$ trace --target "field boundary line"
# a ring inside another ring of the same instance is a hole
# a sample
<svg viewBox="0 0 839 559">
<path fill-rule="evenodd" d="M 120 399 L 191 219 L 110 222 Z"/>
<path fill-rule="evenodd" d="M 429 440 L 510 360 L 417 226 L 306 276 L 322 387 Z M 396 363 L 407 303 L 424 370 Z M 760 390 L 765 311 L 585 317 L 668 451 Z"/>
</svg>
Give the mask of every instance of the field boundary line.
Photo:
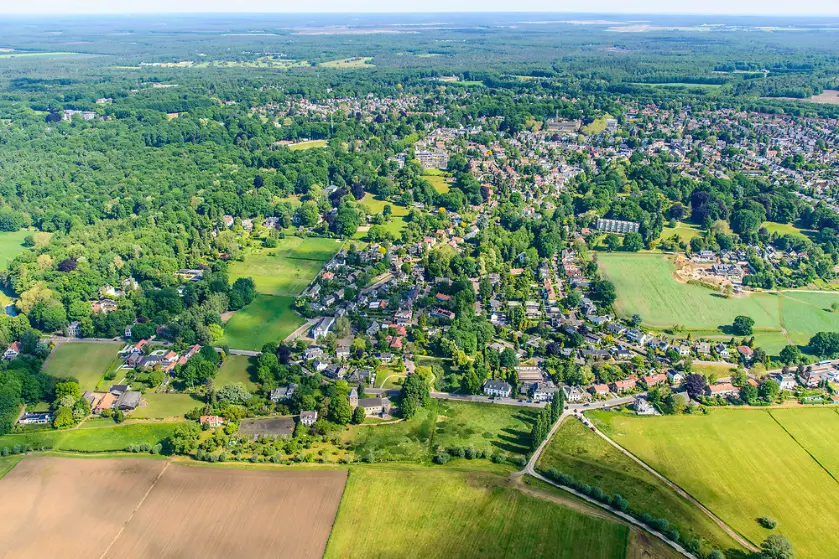
<svg viewBox="0 0 839 559">
<path fill-rule="evenodd" d="M 144 503 L 148 496 L 166 471 L 171 463 L 170 461 L 167 461 L 159 473 L 129 517 L 123 524 L 108 546 L 99 558 L 104 559 L 123 532 L 125 528 L 130 522 Z"/>
<path fill-rule="evenodd" d="M 810 458 L 836 482 L 839 483 L 838 479 L 803 445 L 798 441 L 794 435 L 785 428 L 773 414 L 771 410 L 768 410 L 769 415 L 773 420 Z"/>
<path fill-rule="evenodd" d="M 620 445 L 605 434 L 601 430 L 590 423 L 590 427 L 592 427 L 594 432 L 614 447 L 639 465 L 655 477 L 664 483 L 679 495 L 698 508 L 738 543 L 751 552 L 756 552 L 759 550 L 754 545 L 738 532 L 732 528 L 683 488 L 660 473 L 631 452 Z"/>
</svg>

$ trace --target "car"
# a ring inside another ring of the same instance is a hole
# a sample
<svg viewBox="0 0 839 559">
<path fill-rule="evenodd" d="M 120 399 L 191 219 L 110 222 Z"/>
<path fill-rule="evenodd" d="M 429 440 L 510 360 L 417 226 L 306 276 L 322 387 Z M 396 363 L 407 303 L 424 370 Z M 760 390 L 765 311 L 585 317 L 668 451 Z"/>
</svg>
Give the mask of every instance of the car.
<svg viewBox="0 0 839 559">
<path fill-rule="evenodd" d="M 584 407 L 589 407 L 590 405 L 590 403 L 586 403 L 585 405 L 584 403 Z"/>
</svg>

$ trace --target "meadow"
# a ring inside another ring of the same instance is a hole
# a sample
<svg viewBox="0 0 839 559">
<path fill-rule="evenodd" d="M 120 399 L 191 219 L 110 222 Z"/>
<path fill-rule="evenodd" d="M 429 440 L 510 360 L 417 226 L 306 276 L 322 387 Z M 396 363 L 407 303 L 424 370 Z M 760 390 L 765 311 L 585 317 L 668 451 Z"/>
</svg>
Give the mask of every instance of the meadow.
<svg viewBox="0 0 839 559">
<path fill-rule="evenodd" d="M 225 334 L 217 343 L 236 349 L 260 350 L 266 342 L 280 342 L 306 322 L 294 310 L 294 297 L 290 297 L 266 295 L 258 295 L 250 304 L 235 313 L 224 326 Z"/>
<path fill-rule="evenodd" d="M 688 242 L 695 237 L 699 236 L 702 231 L 697 227 L 693 225 L 681 222 L 677 222 L 676 227 L 664 227 L 660 236 L 659 239 L 670 239 L 674 234 L 677 235 L 682 242 Z"/>
<path fill-rule="evenodd" d="M 538 464 L 538 469 L 543 472 L 554 468 L 594 487 L 599 487 L 609 495 L 620 494 L 628 500 L 630 508 L 636 514 L 647 513 L 656 518 L 664 518 L 689 538 L 696 538 L 703 542 L 703 550 L 708 553 L 712 548 L 725 549 L 737 547 L 736 543 L 711 520 L 697 508 L 575 419 L 570 418 L 563 423 L 549 443 Z"/>
<path fill-rule="evenodd" d="M 428 181 L 437 192 L 441 194 L 447 194 L 450 190 L 450 184 L 444 176 L 437 174 L 424 174 L 423 179 Z"/>
<path fill-rule="evenodd" d="M 226 359 L 221 368 L 219 369 L 215 379 L 216 386 L 220 387 L 229 384 L 241 383 L 250 391 L 255 391 L 257 387 L 255 380 L 251 375 L 252 366 L 250 357 L 239 355 L 229 355 Z"/>
<path fill-rule="evenodd" d="M 376 66 L 371 63 L 373 57 L 351 57 L 353 58 L 348 58 L 329 61 L 319 63 L 318 66 L 325 68 L 336 69 L 357 69 L 372 68 Z"/>
<path fill-rule="evenodd" d="M 117 358 L 117 353 L 122 347 L 121 343 L 75 342 L 69 342 L 58 345 L 50 356 L 43 369 L 43 373 L 59 378 L 73 377 L 78 380 L 82 391 L 89 390 L 94 390 L 99 382 Z"/>
<path fill-rule="evenodd" d="M 167 394 L 145 393 L 142 398 L 148 403 L 144 406 L 140 406 L 129 414 L 131 419 L 145 419 L 150 418 L 159 419 L 182 418 L 187 413 L 200 406 L 204 405 L 205 402 L 196 398 L 189 394 Z"/>
<path fill-rule="evenodd" d="M 538 499 L 507 485 L 507 476 L 490 472 L 460 471 L 453 467 L 433 468 L 389 465 L 385 467 L 352 468 L 325 555 L 326 558 L 379 557 L 546 557 L 584 559 L 592 558 L 625 558 L 630 531 L 624 526 L 606 519 L 590 517 L 551 502 Z"/>
<path fill-rule="evenodd" d="M 117 425 L 108 419 L 101 422 L 95 422 L 96 427 L 60 430 L 44 429 L 28 430 L 18 434 L 8 434 L 0 437 L 0 446 L 30 445 L 35 449 L 41 448 L 60 451 L 95 453 L 122 451 L 131 444 L 147 443 L 153 445 L 160 443 L 171 435 L 177 425 L 176 423 L 134 423 Z"/>
<path fill-rule="evenodd" d="M 456 446 L 466 448 L 470 446 L 479 451 L 505 452 L 517 455 L 526 455 L 530 449 L 530 432 L 537 413 L 530 408 L 502 405 L 441 400 L 438 404 L 438 418 L 433 445 L 445 448 Z"/>
<path fill-rule="evenodd" d="M 392 216 L 390 221 L 384 224 L 384 229 L 388 232 L 396 236 L 400 235 L 401 231 L 407 224 L 404 218 L 409 214 L 408 208 L 389 201 L 385 201 L 368 193 L 361 199 L 360 204 L 371 214 L 382 214 L 385 205 L 390 205 L 392 210 Z M 366 236 L 366 232 L 359 232 L 353 237 L 360 239 Z M 435 177 L 425 177 L 429 179 Z"/>
<path fill-rule="evenodd" d="M 288 148 L 292 151 L 303 150 L 317 148 L 325 148 L 328 144 L 326 140 L 310 140 L 288 145 Z"/>
<path fill-rule="evenodd" d="M 25 237 L 32 234 L 32 232 L 24 229 L 13 232 L 0 232 L 0 270 L 5 270 L 8 266 L 9 262 L 28 249 L 23 244 Z"/>
<path fill-rule="evenodd" d="M 710 415 L 691 415 L 644 418 L 606 412 L 595 412 L 590 415 L 610 437 L 679 485 L 750 541 L 758 545 L 770 532 L 758 524 L 757 518 L 769 516 L 779 521 L 775 531 L 789 538 L 800 557 L 834 557 L 839 544 L 839 536 L 833 528 L 839 520 L 839 484 L 836 480 L 838 434 L 834 410 L 826 408 L 800 409 L 784 410 L 713 410 Z"/>
</svg>

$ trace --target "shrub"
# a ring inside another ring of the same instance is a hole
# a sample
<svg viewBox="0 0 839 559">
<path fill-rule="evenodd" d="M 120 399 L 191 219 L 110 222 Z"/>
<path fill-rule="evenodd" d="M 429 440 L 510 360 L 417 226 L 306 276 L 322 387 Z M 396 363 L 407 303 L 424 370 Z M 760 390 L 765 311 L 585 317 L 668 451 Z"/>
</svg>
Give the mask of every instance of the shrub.
<svg viewBox="0 0 839 559">
<path fill-rule="evenodd" d="M 594 487 L 591 492 L 591 496 L 595 499 L 602 502 L 607 502 L 610 500 L 606 494 L 602 489 L 598 487 Z"/>
<path fill-rule="evenodd" d="M 151 454 L 160 454 L 162 451 L 162 444 L 159 443 L 155 445 L 150 449 Z"/>
<path fill-rule="evenodd" d="M 672 541 L 677 542 L 678 542 L 680 537 L 680 533 L 678 529 L 674 528 L 670 528 L 666 533 L 666 534 Z"/>
<path fill-rule="evenodd" d="M 559 473 L 558 478 L 559 483 L 566 486 L 573 487 L 576 485 L 576 479 L 572 475 L 561 473 Z"/>
<path fill-rule="evenodd" d="M 433 461 L 437 464 L 442 465 L 446 464 L 449 460 L 450 459 L 450 455 L 449 454 L 444 452 L 439 454 L 435 456 Z"/>
<path fill-rule="evenodd" d="M 767 529 L 774 529 L 777 525 L 777 521 L 770 517 L 765 516 L 758 519 L 758 523 L 763 527 Z"/>
<path fill-rule="evenodd" d="M 505 458 L 503 454 L 495 454 L 492 459 L 494 463 L 498 463 L 499 464 L 504 462 Z"/>
<path fill-rule="evenodd" d="M 624 512 L 628 509 L 628 501 L 624 497 L 619 494 L 615 494 L 612 501 L 612 505 L 618 510 Z"/>
<path fill-rule="evenodd" d="M 21 446 L 18 444 L 15 445 L 14 444 L 11 450 L 12 454 L 20 454 L 22 450 Z"/>
<path fill-rule="evenodd" d="M 254 455 L 251 455 L 250 459 L 249 459 L 251 463 L 255 463 L 258 461 L 259 457 L 257 454 L 252 454 Z"/>
<path fill-rule="evenodd" d="M 0 449 L 0 456 L 4 456 L 4 457 L 9 455 L 9 448 L 6 446 L 5 446 Z"/>
<path fill-rule="evenodd" d="M 144 443 L 139 444 L 138 449 L 141 452 L 149 452 L 151 449 L 151 445 L 148 445 L 150 444 L 144 442 Z"/>
<path fill-rule="evenodd" d="M 663 533 L 667 531 L 669 527 L 669 523 L 666 519 L 658 518 L 651 521 L 650 524 L 653 528 Z"/>
<path fill-rule="evenodd" d="M 465 451 L 465 456 L 466 458 L 471 460 L 471 459 L 475 458 L 475 452 L 474 448 L 470 446 L 470 447 L 466 448 Z"/>
</svg>

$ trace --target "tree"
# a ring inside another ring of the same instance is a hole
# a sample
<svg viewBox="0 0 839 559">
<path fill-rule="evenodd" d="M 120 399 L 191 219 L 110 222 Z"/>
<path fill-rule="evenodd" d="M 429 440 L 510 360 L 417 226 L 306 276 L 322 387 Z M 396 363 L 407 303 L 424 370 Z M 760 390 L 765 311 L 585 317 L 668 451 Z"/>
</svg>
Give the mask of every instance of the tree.
<svg viewBox="0 0 839 559">
<path fill-rule="evenodd" d="M 771 379 L 765 379 L 760 385 L 759 390 L 759 394 L 764 400 L 768 402 L 772 402 L 776 400 L 780 392 L 780 388 L 779 384 L 775 381 Z"/>
<path fill-rule="evenodd" d="M 608 251 L 611 252 L 617 251 L 621 245 L 621 241 L 619 236 L 613 233 L 611 233 L 606 236 L 604 243 Z"/>
<path fill-rule="evenodd" d="M 236 279 L 231 288 L 229 295 L 229 305 L 231 310 L 238 310 L 252 302 L 256 295 L 256 290 L 254 281 L 249 278 L 240 278 Z"/>
<path fill-rule="evenodd" d="M 201 429 L 197 423 L 189 421 L 181 424 L 175 429 L 170 440 L 172 448 L 177 454 L 186 454 L 196 449 L 201 435 Z"/>
<path fill-rule="evenodd" d="M 328 416 L 330 420 L 340 425 L 346 425 L 353 419 L 353 411 L 350 405 L 346 391 L 336 391 L 335 395 L 331 398 L 328 409 Z"/>
<path fill-rule="evenodd" d="M 748 404 L 752 405 L 756 402 L 758 395 L 758 389 L 751 384 L 744 384 L 741 389 L 741 398 Z"/>
<path fill-rule="evenodd" d="M 642 323 L 642 317 L 638 314 L 633 314 L 630 320 L 630 322 L 633 327 L 638 328 Z"/>
<path fill-rule="evenodd" d="M 68 407 L 60 407 L 57 411 L 54 417 L 53 424 L 54 428 L 59 428 L 72 426 L 74 423 L 73 412 L 72 408 Z"/>
<path fill-rule="evenodd" d="M 740 315 L 734 318 L 731 328 L 733 334 L 743 336 L 750 336 L 753 332 L 754 320 L 748 316 Z"/>
<path fill-rule="evenodd" d="M 592 297 L 607 306 L 612 305 L 616 299 L 616 292 L 614 284 L 607 280 L 598 280 L 592 283 Z"/>
<path fill-rule="evenodd" d="M 770 534 L 760 546 L 761 550 L 760 555 L 763 559 L 793 559 L 795 555 L 792 545 L 784 536 L 777 534 Z"/>
<path fill-rule="evenodd" d="M 823 357 L 831 357 L 839 353 L 839 332 L 819 332 L 810 339 L 809 346 L 812 352 Z"/>
<path fill-rule="evenodd" d="M 364 408 L 358 406 L 353 410 L 352 421 L 353 424 L 362 424 L 365 420 L 366 416 Z"/>
<path fill-rule="evenodd" d="M 798 346 L 794 345 L 786 345 L 780 352 L 779 356 L 781 361 L 785 364 L 790 365 L 795 364 L 801 362 L 803 355 Z"/>
<path fill-rule="evenodd" d="M 622 247 L 624 251 L 633 252 L 638 252 L 644 248 L 644 244 L 642 236 L 638 233 L 631 232 L 625 234 L 623 240 Z"/>
<path fill-rule="evenodd" d="M 500 366 L 507 368 L 511 368 L 515 367 L 518 363 L 518 358 L 515 351 L 511 348 L 507 347 L 501 352 L 500 357 Z"/>
<path fill-rule="evenodd" d="M 691 374 L 686 377 L 684 384 L 688 393 L 691 398 L 696 398 L 704 393 L 706 384 L 706 380 L 704 376 L 700 374 Z"/>
</svg>

